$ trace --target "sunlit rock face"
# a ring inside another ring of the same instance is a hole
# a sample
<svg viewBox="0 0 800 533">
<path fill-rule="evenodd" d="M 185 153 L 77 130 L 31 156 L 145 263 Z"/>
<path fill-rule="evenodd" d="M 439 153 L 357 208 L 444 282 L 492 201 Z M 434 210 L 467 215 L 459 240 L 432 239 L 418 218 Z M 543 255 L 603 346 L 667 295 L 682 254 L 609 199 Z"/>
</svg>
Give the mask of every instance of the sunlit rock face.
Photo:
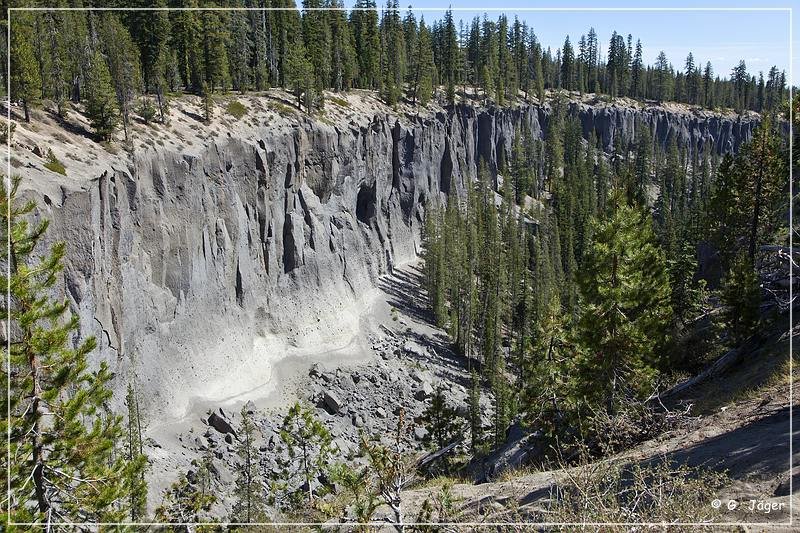
<svg viewBox="0 0 800 533">
<path fill-rule="evenodd" d="M 356 329 L 365 299 L 381 274 L 420 253 L 420 234 L 426 202 L 451 190 L 462 193 L 484 160 L 492 176 L 509 159 L 516 131 L 524 127 L 536 138 L 545 138 L 551 107 L 521 106 L 506 109 L 459 106 L 424 115 L 362 114 L 343 124 L 300 118 L 260 128 L 257 134 L 221 136 L 188 155 L 171 147 L 158 147 L 130 156 L 127 165 L 98 165 L 97 173 L 81 182 L 60 187 L 60 198 L 46 197 L 34 182 L 27 193 L 39 197 L 42 214 L 52 220 L 48 240 L 66 240 L 69 248 L 62 289 L 80 318 L 81 333 L 97 335 L 101 347 L 95 357 L 109 361 L 116 374 L 114 387 L 121 391 L 134 378 L 146 409 L 155 417 L 180 417 L 194 397 L 225 398 L 259 386 L 270 379 L 270 363 L 290 350 L 343 345 Z M 634 140 L 637 128 L 650 127 L 655 144 L 665 147 L 672 138 L 691 152 L 721 154 L 735 151 L 752 136 L 758 118 L 740 119 L 705 113 L 676 113 L 659 107 L 641 108 L 573 103 L 569 107 L 581 123 L 585 138 L 594 133 L 606 151 Z"/>
</svg>

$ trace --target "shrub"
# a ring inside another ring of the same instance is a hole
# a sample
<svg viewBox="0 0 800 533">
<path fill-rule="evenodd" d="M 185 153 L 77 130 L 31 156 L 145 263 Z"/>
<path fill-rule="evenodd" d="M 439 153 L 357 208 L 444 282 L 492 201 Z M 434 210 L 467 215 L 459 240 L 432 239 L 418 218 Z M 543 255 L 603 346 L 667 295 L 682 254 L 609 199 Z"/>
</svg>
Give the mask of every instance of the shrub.
<svg viewBox="0 0 800 533">
<path fill-rule="evenodd" d="M 342 98 L 332 96 L 329 99 L 330 102 L 341 107 L 348 108 L 350 105 L 348 101 Z"/>
<path fill-rule="evenodd" d="M 13 133 L 16 127 L 16 123 L 12 122 L 10 123 L 4 120 L 0 128 L 0 144 L 6 144 L 13 135 Z"/>
<path fill-rule="evenodd" d="M 59 161 L 51 149 L 48 153 L 47 161 L 44 166 L 48 169 L 54 172 L 58 173 L 62 175 L 66 175 L 66 170 L 64 166 L 60 160 Z"/>
<path fill-rule="evenodd" d="M 155 116 L 157 111 L 155 107 L 149 98 L 142 98 L 137 108 L 137 112 L 146 124 L 151 122 Z"/>
<path fill-rule="evenodd" d="M 548 518 L 554 522 L 626 523 L 635 522 L 711 522 L 720 515 L 710 504 L 710 497 L 727 483 L 728 477 L 722 473 L 682 465 L 678 466 L 664 456 L 633 465 L 606 461 L 590 462 L 588 453 L 584 453 L 580 465 L 575 468 L 564 468 L 565 479 L 551 490 L 551 500 Z"/>
<path fill-rule="evenodd" d="M 247 112 L 247 108 L 240 102 L 236 100 L 232 100 L 234 101 L 229 102 L 226 109 L 227 113 L 233 116 L 237 119 L 241 119 Z"/>
</svg>

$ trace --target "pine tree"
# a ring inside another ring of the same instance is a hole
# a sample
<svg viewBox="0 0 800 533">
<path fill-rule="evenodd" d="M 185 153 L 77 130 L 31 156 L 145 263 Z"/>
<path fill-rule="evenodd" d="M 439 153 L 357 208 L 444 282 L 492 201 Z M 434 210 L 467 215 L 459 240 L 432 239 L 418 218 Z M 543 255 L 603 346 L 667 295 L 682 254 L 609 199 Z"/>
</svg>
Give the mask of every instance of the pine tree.
<svg viewBox="0 0 800 533">
<path fill-rule="evenodd" d="M 116 97 L 108 67 L 104 58 L 100 52 L 95 52 L 91 64 L 87 84 L 87 92 L 86 111 L 92 127 L 99 138 L 105 141 L 110 141 L 119 122 L 119 114 Z"/>
<path fill-rule="evenodd" d="M 290 409 L 281 426 L 280 435 L 283 448 L 290 460 L 281 462 L 282 469 L 280 485 L 287 489 L 292 479 L 302 479 L 306 501 L 311 504 L 314 500 L 314 482 L 320 473 L 326 472 L 330 467 L 330 457 L 333 451 L 331 434 L 325 426 L 315 415 L 311 407 L 295 403 Z M 293 495 L 294 504 L 299 504 L 298 498 L 304 495 Z"/>
<path fill-rule="evenodd" d="M 203 113 L 203 119 L 206 124 L 210 124 L 213 117 L 214 100 L 209 87 L 208 83 L 204 81 L 202 84 L 202 90 L 201 88 L 202 95 Z"/>
<path fill-rule="evenodd" d="M 209 450 L 202 458 L 196 472 L 191 480 L 184 474 L 164 492 L 161 505 L 155 510 L 155 517 L 158 522 L 181 524 L 202 522 L 208 520 L 207 514 L 211 507 L 217 500 L 216 492 L 212 486 L 211 473 L 213 467 L 213 459 Z"/>
<path fill-rule="evenodd" d="M 141 86 L 139 56 L 138 51 L 127 30 L 112 13 L 103 13 L 99 21 L 99 29 L 98 33 L 107 59 L 110 78 L 113 82 L 126 140 L 128 140 L 128 127 L 134 99 Z"/>
<path fill-rule="evenodd" d="M 562 50 L 561 75 L 561 87 L 569 91 L 573 89 L 574 81 L 574 52 L 568 36 L 567 36 L 563 45 Z"/>
<path fill-rule="evenodd" d="M 618 190 L 612 199 L 613 210 L 608 220 L 595 225 L 592 242 L 584 260 L 584 270 L 579 280 L 582 300 L 582 314 L 578 327 L 579 336 L 583 351 L 578 362 L 580 390 L 590 404 L 614 413 L 616 396 L 624 391 L 640 395 L 649 393 L 648 387 L 658 362 L 658 348 L 665 344 L 671 316 L 669 279 L 663 254 L 657 246 L 649 215 L 638 208 L 628 206 Z"/>
<path fill-rule="evenodd" d="M 34 41 L 33 19 L 31 14 L 23 12 L 14 12 L 11 39 L 9 47 L 10 69 L 10 94 L 12 101 L 22 101 L 25 121 L 30 123 L 30 109 L 40 102 L 42 81 L 33 46 Z"/>
<path fill-rule="evenodd" d="M 15 460 L 9 464 L 9 504 L 15 519 L 25 522 L 121 522 L 130 515 L 130 487 L 126 480 L 138 477 L 145 463 L 139 460 L 129 461 L 127 455 L 116 451 L 123 441 L 122 418 L 110 412 L 108 406 L 112 394 L 108 386 L 111 374 L 104 361 L 95 372 L 89 372 L 87 357 L 97 344 L 93 338 L 86 339 L 73 349 L 71 341 L 78 328 L 78 317 L 70 314 L 67 300 L 55 301 L 50 297 L 63 268 L 65 245 L 58 242 L 48 250 L 38 249 L 49 222 L 42 221 L 31 227 L 28 218 L 36 207 L 32 201 L 21 205 L 16 197 L 21 178 L 13 177 L 10 190 L 0 185 L 0 208 L 3 218 L 2 228 L 10 228 L 10 234 L 5 235 L 8 246 L 2 283 L 10 288 L 10 308 L 3 306 L 2 319 L 9 321 L 10 331 L 8 362 L 11 372 L 6 408 L 11 417 L 5 423 L 11 455 Z"/>
<path fill-rule="evenodd" d="M 443 24 L 444 38 L 442 45 L 442 76 L 446 89 L 447 101 L 452 104 L 455 102 L 457 78 L 457 67 L 459 51 L 457 33 L 453 19 L 452 10 L 448 9 L 445 13 Z"/>
<path fill-rule="evenodd" d="M 230 36 L 227 42 L 226 52 L 229 63 L 229 70 L 232 89 L 242 92 L 252 87 L 254 80 L 254 73 L 251 63 L 251 58 L 254 46 L 250 30 L 250 22 L 248 18 L 248 13 L 241 11 L 231 11 L 230 16 Z"/>
<path fill-rule="evenodd" d="M 388 0 L 386 8 L 381 23 L 381 32 L 383 57 L 382 62 L 383 69 L 382 76 L 382 96 L 387 105 L 394 106 L 401 100 L 406 69 L 405 45 L 402 25 L 397 5 L 397 0 Z"/>
<path fill-rule="evenodd" d="M 240 411 L 242 422 L 238 433 L 239 441 L 236 446 L 236 452 L 239 459 L 239 469 L 233 493 L 235 497 L 235 503 L 233 508 L 232 521 L 240 523 L 263 522 L 266 517 L 264 487 L 261 477 L 258 452 L 258 448 L 256 444 L 256 427 L 246 405 Z"/>
<path fill-rule="evenodd" d="M 331 79 L 329 83 L 330 87 L 337 91 L 349 89 L 352 85 L 357 72 L 357 67 L 352 35 L 345 11 L 341 10 L 333 10 L 328 12 L 329 31 L 331 41 L 330 58 L 331 70 Z M 329 0 L 328 4 L 332 8 L 341 9 L 345 6 L 341 0 Z"/>
<path fill-rule="evenodd" d="M 302 110 L 305 103 L 307 113 L 311 113 L 313 102 L 313 66 L 307 57 L 305 49 L 302 43 L 297 43 L 290 48 L 287 58 L 287 84 L 292 90 L 297 98 L 298 104 L 298 109 Z"/>
<path fill-rule="evenodd" d="M 352 11 L 350 15 L 350 23 L 352 28 L 354 39 L 355 56 L 358 61 L 358 87 L 368 89 L 379 89 L 381 81 L 380 59 L 381 51 L 381 45 L 378 24 L 379 17 L 374 0 L 356 0 L 354 7 L 358 9 Z"/>
<path fill-rule="evenodd" d="M 474 368 L 471 372 L 471 385 L 469 397 L 470 432 L 471 438 L 471 447 L 473 454 L 476 454 L 482 445 L 483 439 L 482 416 L 480 401 L 481 395 L 481 386 L 480 379 Z"/>
<path fill-rule="evenodd" d="M 321 97 L 323 89 L 329 86 L 331 75 L 331 38 L 328 20 L 330 12 L 318 10 L 324 6 L 322 0 L 303 0 L 303 39 L 308 58 L 312 66 L 315 94 Z"/>
<path fill-rule="evenodd" d="M 445 447 L 458 439 L 462 436 L 463 424 L 455 409 L 447 404 L 442 384 L 440 382 L 434 390 L 429 403 L 422 415 L 422 420 L 427 431 L 425 441 L 434 451 Z"/>
<path fill-rule="evenodd" d="M 416 103 L 419 98 L 420 105 L 426 106 L 432 97 L 433 91 L 433 82 L 435 67 L 430 32 L 425 24 L 424 18 L 420 18 L 419 29 L 417 37 L 417 43 L 416 56 L 414 64 L 416 70 L 412 87 L 412 93 L 413 103 Z"/>
<path fill-rule="evenodd" d="M 129 495 L 130 520 L 136 522 L 143 518 L 146 511 L 147 487 L 145 479 L 145 468 L 147 460 L 143 450 L 143 439 L 141 415 L 137 394 L 133 386 L 129 383 L 125 401 L 127 409 L 127 459 L 132 464 L 141 463 L 141 467 L 129 469 L 126 481 Z"/>
<path fill-rule="evenodd" d="M 366 436 L 362 434 L 361 443 L 361 452 L 369 459 L 370 471 L 379 495 L 384 504 L 392 510 L 394 520 L 393 524 L 398 531 L 404 531 L 404 514 L 402 504 L 402 490 L 414 474 L 416 467 L 416 461 L 403 453 L 402 446 L 405 429 L 405 411 L 401 409 L 398 416 L 398 423 L 392 443 L 388 446 L 381 443 L 368 440 Z"/>
<path fill-rule="evenodd" d="M 749 256 L 741 252 L 734 261 L 728 273 L 724 278 L 721 293 L 721 299 L 724 306 L 723 318 L 728 334 L 731 345 L 735 347 L 743 343 L 756 332 L 760 319 L 759 309 L 761 300 L 761 294 L 758 275 Z"/>
<path fill-rule="evenodd" d="M 564 429 L 568 407 L 565 403 L 569 395 L 569 381 L 572 344 L 568 338 L 566 319 L 562 314 L 560 299 L 554 294 L 545 305 L 544 313 L 540 313 L 536 323 L 532 352 L 526 361 L 525 376 L 522 394 L 527 423 L 529 427 L 541 429 L 548 438 L 556 439 Z"/>
<path fill-rule="evenodd" d="M 230 13 L 220 10 L 215 11 L 200 11 L 199 13 L 202 42 L 204 80 L 212 92 L 218 89 L 225 89 L 230 83 L 229 65 L 226 43 L 229 37 L 227 24 Z"/>
</svg>

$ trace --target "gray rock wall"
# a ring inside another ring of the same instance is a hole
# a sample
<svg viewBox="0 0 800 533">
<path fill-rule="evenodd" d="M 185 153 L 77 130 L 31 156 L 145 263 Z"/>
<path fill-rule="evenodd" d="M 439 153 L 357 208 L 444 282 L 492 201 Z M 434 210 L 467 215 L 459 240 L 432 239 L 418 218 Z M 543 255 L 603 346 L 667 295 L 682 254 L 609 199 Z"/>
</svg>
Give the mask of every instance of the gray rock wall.
<svg viewBox="0 0 800 533">
<path fill-rule="evenodd" d="M 227 138 L 210 143 L 197 157 L 159 148 L 135 156 L 129 167 L 110 170 L 76 190 L 62 190 L 61 202 L 45 202 L 43 213 L 52 220 L 52 238 L 68 241 L 68 258 L 64 275 L 65 291 L 81 319 L 82 334 L 97 334 L 101 347 L 96 356 L 110 361 L 121 391 L 134 373 L 146 408 L 157 417 L 181 416 L 195 397 L 226 398 L 269 381 L 269 361 L 291 349 L 318 349 L 340 345 L 357 330 L 361 311 L 378 277 L 394 264 L 413 259 L 418 254 L 425 201 L 475 178 L 481 157 L 495 173 L 500 152 L 509 157 L 515 130 L 526 122 L 535 136 L 544 137 L 550 108 L 479 109 L 461 105 L 450 111 L 423 117 L 378 116 L 338 127 L 306 118 L 285 127 L 266 128 L 260 138 Z M 594 130 L 609 150 L 619 134 L 629 141 L 641 123 L 654 129 L 656 142 L 664 146 L 672 135 L 682 144 L 719 153 L 733 151 L 751 137 L 756 122 L 610 106 L 596 107 L 573 103 L 587 135 Z"/>
</svg>

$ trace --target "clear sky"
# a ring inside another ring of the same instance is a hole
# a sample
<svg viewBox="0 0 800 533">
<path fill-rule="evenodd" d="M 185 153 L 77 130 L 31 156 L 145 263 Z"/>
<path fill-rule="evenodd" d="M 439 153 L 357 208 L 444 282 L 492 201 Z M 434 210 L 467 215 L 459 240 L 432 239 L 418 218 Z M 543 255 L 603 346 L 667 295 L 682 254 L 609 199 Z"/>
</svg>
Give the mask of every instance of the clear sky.
<svg viewBox="0 0 800 533">
<path fill-rule="evenodd" d="M 767 3 L 759 0 L 741 1 L 707 0 L 701 3 L 682 1 L 631 1 L 609 0 L 605 2 L 593 2 L 569 0 L 501 0 L 497 2 L 474 0 L 445 1 L 433 0 L 400 0 L 401 11 L 405 12 L 409 4 L 428 20 L 440 19 L 448 5 L 452 5 L 456 19 L 470 20 L 477 14 L 487 12 L 490 18 L 496 18 L 500 11 L 506 12 L 511 20 L 515 14 L 532 26 L 543 46 L 554 48 L 562 46 L 567 33 L 575 47 L 581 35 L 587 33 L 590 27 L 594 27 L 603 46 L 603 55 L 612 31 L 642 39 L 645 62 L 652 64 L 661 49 L 675 67 L 682 69 L 688 52 L 693 51 L 696 63 L 710 61 L 716 74 L 727 75 L 740 59 L 744 59 L 750 72 L 767 71 L 773 64 L 786 71 L 788 81 L 790 58 L 789 44 L 790 38 L 788 11 L 572 11 L 566 12 L 544 11 L 524 11 L 525 8 L 548 7 L 566 8 L 637 7 L 653 8 L 660 7 L 708 7 L 799 8 L 793 13 L 795 50 L 799 39 L 800 0 L 789 0 L 782 3 Z M 800 53 L 794 53 L 794 85 L 800 85 Z M 354 0 L 345 0 L 345 6 L 353 6 Z M 386 2 L 378 0 L 379 5 Z"/>
</svg>

